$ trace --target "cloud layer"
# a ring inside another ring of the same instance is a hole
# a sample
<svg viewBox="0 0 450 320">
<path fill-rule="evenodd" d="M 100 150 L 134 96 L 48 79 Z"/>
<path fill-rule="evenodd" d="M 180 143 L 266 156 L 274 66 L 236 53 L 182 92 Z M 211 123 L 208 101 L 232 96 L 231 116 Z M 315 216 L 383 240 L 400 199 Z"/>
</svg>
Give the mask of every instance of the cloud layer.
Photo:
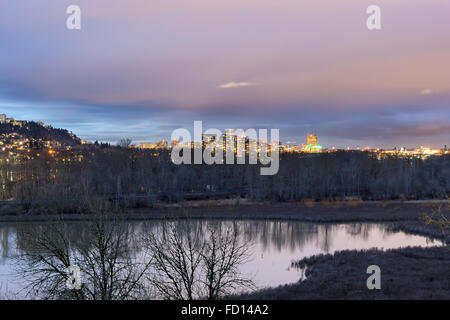
<svg viewBox="0 0 450 320">
<path fill-rule="evenodd" d="M 236 88 L 241 87 L 245 87 L 258 85 L 258 84 L 250 82 L 236 82 L 232 81 L 232 82 L 225 83 L 218 86 L 218 88 L 225 89 Z"/>
<path fill-rule="evenodd" d="M 82 31 L 68 31 L 65 27 L 66 9 L 73 1 L 37 1 L 17 0 L 0 2 L 0 111 L 18 117 L 28 117 L 66 127 L 86 138 L 114 141 L 122 136 L 129 136 L 138 141 L 169 137 L 172 126 L 192 126 L 191 120 L 200 119 L 219 127 L 251 127 L 264 126 L 280 128 L 282 138 L 302 142 L 307 131 L 316 131 L 323 145 L 352 146 L 366 144 L 384 146 L 425 144 L 435 146 L 447 144 L 449 137 L 448 129 L 450 86 L 450 44 L 448 40 L 450 0 L 378 0 L 382 13 L 382 31 L 371 32 L 366 29 L 366 8 L 373 2 L 368 0 L 312 1 L 233 0 L 225 1 L 190 0 L 128 0 L 77 0 L 82 12 Z"/>
</svg>

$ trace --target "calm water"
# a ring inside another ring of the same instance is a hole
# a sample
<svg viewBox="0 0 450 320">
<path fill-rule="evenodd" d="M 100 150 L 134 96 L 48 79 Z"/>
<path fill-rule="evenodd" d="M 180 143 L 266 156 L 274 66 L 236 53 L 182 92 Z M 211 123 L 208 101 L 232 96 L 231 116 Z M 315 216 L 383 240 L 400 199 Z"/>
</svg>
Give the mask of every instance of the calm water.
<svg viewBox="0 0 450 320">
<path fill-rule="evenodd" d="M 258 287 L 274 286 L 298 281 L 303 276 L 301 271 L 290 267 L 292 261 L 322 253 L 332 253 L 338 250 L 380 248 L 387 249 L 411 246 L 420 246 L 424 247 L 442 245 L 440 241 L 432 240 L 422 236 L 408 235 L 402 232 L 392 232 L 388 231 L 387 225 L 370 223 L 334 224 L 319 224 L 290 221 L 237 221 L 242 239 L 253 243 L 250 261 L 241 266 L 241 271 L 252 278 Z M 21 228 L 20 224 L 0 224 L 0 294 L 6 290 L 14 292 L 20 289 L 24 285 L 14 275 L 14 268 L 11 257 L 21 252 L 17 247 L 17 228 Z M 152 227 L 143 227 L 143 222 L 133 222 L 129 225 L 137 232 L 151 232 L 158 229 L 158 222 L 150 222 Z M 206 220 L 189 221 L 203 228 L 212 223 L 219 223 Z M 223 225 L 232 223 L 228 221 L 219 221 Z"/>
</svg>

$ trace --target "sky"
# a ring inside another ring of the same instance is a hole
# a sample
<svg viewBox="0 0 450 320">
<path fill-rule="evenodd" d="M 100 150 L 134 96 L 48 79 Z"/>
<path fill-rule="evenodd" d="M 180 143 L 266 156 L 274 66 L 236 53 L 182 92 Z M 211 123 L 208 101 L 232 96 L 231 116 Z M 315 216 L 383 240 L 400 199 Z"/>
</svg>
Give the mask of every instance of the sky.
<svg viewBox="0 0 450 320">
<path fill-rule="evenodd" d="M 0 112 L 15 118 L 39 121 L 72 131 L 85 140 L 115 142 L 127 136 L 135 143 L 164 139 L 169 140 L 173 130 L 182 127 L 192 130 L 194 120 L 203 120 L 203 128 L 279 128 L 282 142 L 306 143 L 306 133 L 317 133 L 320 144 L 326 147 L 442 147 L 450 144 L 450 0 L 215 0 L 1 0 L 0 5 Z M 81 30 L 66 29 L 67 7 L 73 3 L 81 8 Z M 381 8 L 381 30 L 367 30 L 367 6 L 374 4 Z"/>
</svg>

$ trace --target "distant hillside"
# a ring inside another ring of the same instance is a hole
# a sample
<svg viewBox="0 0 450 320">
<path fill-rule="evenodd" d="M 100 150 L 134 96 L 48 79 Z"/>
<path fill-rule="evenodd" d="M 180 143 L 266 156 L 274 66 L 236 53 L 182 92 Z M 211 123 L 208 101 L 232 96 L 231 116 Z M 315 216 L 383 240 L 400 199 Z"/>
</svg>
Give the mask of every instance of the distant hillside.
<svg viewBox="0 0 450 320">
<path fill-rule="evenodd" d="M 56 129 L 50 126 L 45 126 L 44 124 L 31 121 L 19 124 L 8 123 L 0 124 L 0 134 L 7 134 L 16 133 L 26 138 L 38 140 L 58 142 L 62 145 L 68 146 L 72 146 L 76 145 L 81 144 L 81 139 L 72 133 L 69 133 L 69 131 L 64 129 Z"/>
</svg>

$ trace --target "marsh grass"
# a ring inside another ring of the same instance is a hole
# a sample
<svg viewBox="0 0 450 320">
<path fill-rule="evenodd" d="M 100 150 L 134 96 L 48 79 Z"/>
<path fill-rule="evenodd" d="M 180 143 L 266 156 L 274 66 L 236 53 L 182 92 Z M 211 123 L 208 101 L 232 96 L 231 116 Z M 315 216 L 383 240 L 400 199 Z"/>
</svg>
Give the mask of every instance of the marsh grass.
<svg viewBox="0 0 450 320">
<path fill-rule="evenodd" d="M 450 267 L 450 246 L 445 246 L 428 248 L 410 247 L 385 251 L 374 249 L 359 251 L 341 251 L 334 254 L 317 255 L 293 263 L 293 267 L 306 268 L 306 280 L 293 284 L 289 284 L 232 297 L 234 299 L 276 300 L 293 299 L 334 299 L 355 300 L 378 299 L 450 299 L 450 278 L 448 274 Z M 381 290 L 368 290 L 366 286 L 368 275 L 366 271 L 369 265 L 378 265 L 381 269 Z"/>
</svg>

